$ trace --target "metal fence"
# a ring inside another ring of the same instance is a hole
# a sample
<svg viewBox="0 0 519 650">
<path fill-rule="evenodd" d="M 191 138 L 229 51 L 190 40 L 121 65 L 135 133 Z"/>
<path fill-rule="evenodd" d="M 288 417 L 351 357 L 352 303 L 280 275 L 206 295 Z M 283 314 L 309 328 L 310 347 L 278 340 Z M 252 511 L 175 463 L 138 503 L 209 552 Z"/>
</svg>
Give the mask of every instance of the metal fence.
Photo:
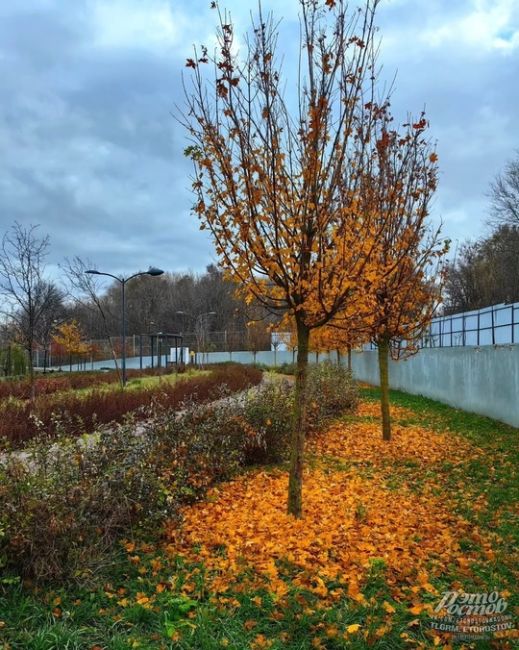
<svg viewBox="0 0 519 650">
<path fill-rule="evenodd" d="M 502 345 L 519 343 L 519 303 L 501 304 L 478 310 L 434 318 L 422 340 L 422 347 L 446 347 L 496 345 Z"/>
<path fill-rule="evenodd" d="M 38 348 L 33 351 L 33 365 L 37 368 L 50 368 L 67 370 L 93 370 L 105 366 L 111 366 L 116 358 L 120 360 L 122 353 L 122 337 L 110 337 L 110 339 L 90 339 L 85 341 L 88 345 L 88 352 L 80 355 L 69 355 L 56 343 L 50 342 L 47 349 Z M 232 355 L 233 351 L 248 350 L 262 350 L 270 348 L 270 339 L 268 334 L 249 340 L 247 331 L 237 330 L 227 330 L 225 331 L 207 331 L 202 334 L 193 332 L 185 332 L 175 335 L 182 339 L 181 345 L 196 353 L 203 354 L 220 351 Z M 128 367 L 139 368 L 167 366 L 171 361 L 169 350 L 176 347 L 171 334 L 161 333 L 128 335 L 125 347 Z"/>
<path fill-rule="evenodd" d="M 432 320 L 429 326 L 424 332 L 419 342 L 419 348 L 444 348 L 470 346 L 499 345 L 509 345 L 519 343 L 519 303 L 505 303 L 467 312 L 459 313 L 437 317 Z M 366 350 L 373 350 L 377 347 L 371 342 L 362 347 Z M 406 347 L 406 341 L 401 341 L 397 344 L 402 348 Z"/>
</svg>

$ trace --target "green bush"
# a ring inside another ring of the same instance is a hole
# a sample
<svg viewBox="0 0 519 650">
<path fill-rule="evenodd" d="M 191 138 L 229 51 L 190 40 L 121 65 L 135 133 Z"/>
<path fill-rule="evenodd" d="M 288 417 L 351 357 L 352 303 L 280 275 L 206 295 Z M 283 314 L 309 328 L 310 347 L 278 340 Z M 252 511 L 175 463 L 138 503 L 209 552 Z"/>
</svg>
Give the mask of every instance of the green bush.
<svg viewBox="0 0 519 650">
<path fill-rule="evenodd" d="M 285 362 L 273 368 L 270 369 L 274 371 L 275 372 L 280 374 L 289 375 L 295 375 L 296 369 L 297 367 L 295 363 L 289 363 Z"/>
<path fill-rule="evenodd" d="M 57 580 L 88 575 L 101 567 L 117 539 L 138 534 L 150 528 L 157 532 L 164 520 L 177 517 L 181 506 L 203 496 L 208 486 L 231 477 L 245 464 L 245 451 L 250 445 L 250 432 L 244 421 L 242 401 L 227 396 L 209 405 L 188 404 L 180 413 L 159 408 L 158 415 L 152 412 L 158 405 L 151 405 L 145 425 L 129 417 L 124 423 L 83 438 L 71 438 L 64 433 L 52 441 L 36 439 L 20 452 L 6 454 L 0 462 L 0 551 L 0 573 L 32 578 L 38 581 Z M 55 421 L 55 428 L 68 431 L 67 422 Z"/>
<path fill-rule="evenodd" d="M 229 479 L 247 465 L 277 462 L 285 458 L 289 447 L 293 406 L 293 387 L 288 381 L 274 381 L 257 386 L 247 394 L 234 398 L 220 391 L 217 401 L 207 404 L 187 402 L 180 411 L 166 410 L 160 401 L 150 404 L 143 423 L 128 417 L 122 424 L 99 430 L 91 436 L 78 438 L 67 437 L 69 426 L 65 418 L 54 417 L 53 430 L 62 433 L 49 441 L 38 437 L 20 452 L 6 453 L 0 457 L 0 584 L 11 576 L 29 577 L 40 581 L 89 576 L 101 569 L 118 538 L 141 535 L 151 529 L 156 537 L 163 521 L 180 516 L 181 506 L 202 497 L 208 488 L 216 482 Z M 308 397 L 310 424 L 315 427 L 353 405 L 356 397 L 349 372 L 324 364 L 310 370 Z"/>
<path fill-rule="evenodd" d="M 86 440 L 62 437 L 50 444 L 40 440 L 27 447 L 22 454 L 15 453 L 4 456 L 0 470 L 0 528 L 5 532 L 0 541 L 0 557 L 4 556 L 5 570 L 40 580 L 70 577 L 96 569 L 117 538 L 133 530 L 146 521 L 153 525 L 174 511 L 174 504 L 169 502 L 160 467 L 162 459 L 155 454 L 153 441 L 149 436 L 135 435 L 135 424 L 129 421 L 113 429 L 98 432 L 95 437 Z"/>
<path fill-rule="evenodd" d="M 245 464 L 267 464 L 279 462 L 285 459 L 289 448 L 293 408 L 293 387 L 288 381 L 276 381 L 264 384 L 248 393 L 243 402 L 243 418 L 249 428 L 249 438 L 246 445 L 245 454 Z"/>
<path fill-rule="evenodd" d="M 354 408 L 358 399 L 357 390 L 351 374 L 345 367 L 336 365 L 329 362 L 324 362 L 319 364 L 310 366 L 308 376 L 308 382 L 306 399 L 307 403 L 309 424 L 314 428 L 320 428 L 328 420 Z"/>
<path fill-rule="evenodd" d="M 187 406 L 181 414 L 174 417 L 172 413 L 163 413 L 147 425 L 148 433 L 157 440 L 156 453 L 165 460 L 162 470 L 162 476 L 173 498 L 183 502 L 190 501 L 201 497 L 210 486 L 218 481 L 229 479 L 243 466 L 246 432 L 243 423 L 240 402 L 222 393 L 221 399 L 211 404 L 201 405 L 193 403 Z"/>
</svg>

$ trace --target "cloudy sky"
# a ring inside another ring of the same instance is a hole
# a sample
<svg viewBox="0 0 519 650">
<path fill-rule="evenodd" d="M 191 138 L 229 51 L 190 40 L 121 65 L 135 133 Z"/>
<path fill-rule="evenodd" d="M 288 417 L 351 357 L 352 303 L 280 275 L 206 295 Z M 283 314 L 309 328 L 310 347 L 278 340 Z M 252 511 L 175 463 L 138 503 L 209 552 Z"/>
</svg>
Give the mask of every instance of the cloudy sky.
<svg viewBox="0 0 519 650">
<path fill-rule="evenodd" d="M 126 274 L 153 264 L 172 271 L 201 270 L 215 259 L 210 241 L 191 214 L 190 167 L 182 153 L 186 145 L 184 133 L 172 117 L 175 105 L 183 102 L 181 74 L 194 42 L 211 43 L 216 17 L 207 0 L 1 0 L 0 5 L 0 143 L 2 154 L 0 178 L 0 232 L 4 232 L 15 220 L 27 225 L 38 224 L 51 238 L 51 272 L 58 274 L 57 265 L 64 257 L 77 255 L 92 260 L 99 269 Z M 383 77 L 389 80 L 397 73 L 393 99 L 394 113 L 418 112 L 425 106 L 440 158 L 441 183 L 433 208 L 433 219 L 444 221 L 444 233 L 456 242 L 483 234 L 489 205 L 485 195 L 490 181 L 519 148 L 519 0 L 383 0 L 378 15 L 382 45 Z M 264 0 L 262 4 L 283 18 L 284 46 L 296 48 L 297 0 Z M 227 0 L 240 34 L 245 31 L 255 0 Z"/>
</svg>

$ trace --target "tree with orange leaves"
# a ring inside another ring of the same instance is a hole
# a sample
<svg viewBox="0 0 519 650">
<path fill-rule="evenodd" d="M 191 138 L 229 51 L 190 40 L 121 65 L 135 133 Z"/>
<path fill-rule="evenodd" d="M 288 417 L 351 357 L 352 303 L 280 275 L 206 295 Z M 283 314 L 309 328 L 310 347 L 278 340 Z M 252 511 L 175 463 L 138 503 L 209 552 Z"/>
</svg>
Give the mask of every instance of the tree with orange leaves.
<svg viewBox="0 0 519 650">
<path fill-rule="evenodd" d="M 319 361 L 319 355 L 322 353 L 329 353 L 333 349 L 333 345 L 328 335 L 328 331 L 326 327 L 322 327 L 311 330 L 309 341 L 309 352 L 315 353 L 315 360 L 317 364 Z"/>
<path fill-rule="evenodd" d="M 316 353 L 316 360 L 317 362 L 319 353 L 326 351 L 329 355 L 332 351 L 337 353 L 337 363 L 341 365 L 341 355 L 346 352 L 348 360 L 348 370 L 351 370 L 351 350 L 369 341 L 369 337 L 367 324 L 368 320 L 367 315 L 364 320 L 353 313 L 347 320 L 340 318 L 341 327 L 334 326 L 334 321 L 323 327 L 312 331 L 310 338 L 310 349 Z M 352 299 L 352 304 L 354 305 L 359 302 Z"/>
<path fill-rule="evenodd" d="M 260 14 L 247 39 L 245 58 L 239 58 L 232 21 L 213 3 L 219 14 L 216 54 L 212 56 L 204 46 L 185 63 L 192 71 L 192 85 L 186 89 L 187 108 L 183 120 L 191 143 L 184 152 L 194 161 L 195 212 L 212 235 L 222 266 L 237 283 L 249 302 L 255 300 L 271 310 L 281 310 L 293 317 L 297 334 L 297 365 L 288 498 L 288 513 L 301 517 L 303 454 L 306 429 L 305 397 L 310 332 L 330 322 L 348 305 L 354 294 L 362 301 L 372 283 L 379 284 L 383 271 L 375 254 L 384 229 L 383 218 L 371 208 L 362 187 L 376 161 L 376 126 L 385 115 L 376 101 L 376 51 L 374 17 L 379 0 L 367 0 L 364 8 L 348 14 L 346 0 L 300 0 L 302 41 L 298 48 L 301 64 L 294 80 L 297 108 L 284 96 L 285 84 L 276 48 L 278 35 L 273 17 Z M 212 63 L 214 77 L 207 73 L 202 64 Z"/>
<path fill-rule="evenodd" d="M 87 354 L 90 350 L 89 344 L 83 340 L 83 335 L 79 326 L 75 319 L 61 324 L 57 327 L 57 332 L 53 337 L 53 341 L 64 349 L 69 356 L 69 361 L 70 371 L 72 371 L 72 361 L 73 355 L 81 356 Z"/>
<path fill-rule="evenodd" d="M 369 326 L 370 338 L 378 349 L 381 395 L 383 437 L 386 441 L 391 439 L 388 364 L 390 353 L 394 360 L 413 353 L 441 298 L 443 279 L 441 260 L 448 250 L 449 241 L 440 239 L 440 228 L 432 229 L 427 220 L 430 201 L 437 185 L 437 157 L 425 135 L 428 124 L 423 113 L 418 120 L 404 125 L 404 133 L 388 128 L 392 119 L 387 110 L 385 120 L 379 123 L 380 130 L 377 136 L 377 154 L 372 176 L 365 184 L 365 191 L 384 228 L 377 252 L 382 273 L 379 282 L 372 285 L 372 310 Z"/>
</svg>

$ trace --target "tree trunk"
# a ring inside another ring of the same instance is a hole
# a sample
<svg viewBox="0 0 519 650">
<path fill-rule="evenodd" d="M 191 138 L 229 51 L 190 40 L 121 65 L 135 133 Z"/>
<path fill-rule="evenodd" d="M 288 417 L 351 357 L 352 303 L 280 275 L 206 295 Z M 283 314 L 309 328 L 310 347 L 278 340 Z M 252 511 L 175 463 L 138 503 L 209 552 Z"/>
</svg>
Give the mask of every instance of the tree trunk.
<svg viewBox="0 0 519 650">
<path fill-rule="evenodd" d="M 348 346 L 347 351 L 347 367 L 349 372 L 351 373 L 352 371 L 352 351 L 351 346 Z"/>
<path fill-rule="evenodd" d="M 338 347 L 336 351 L 337 357 L 337 365 L 340 367 L 342 365 L 341 356 L 341 352 L 339 348 Z"/>
<path fill-rule="evenodd" d="M 28 357 L 28 365 L 30 385 L 30 399 L 31 403 L 34 402 L 36 396 L 36 392 L 35 375 L 33 361 L 33 348 L 30 344 L 27 349 Z"/>
<path fill-rule="evenodd" d="M 380 381 L 381 397 L 382 423 L 383 439 L 387 441 L 391 440 L 391 431 L 389 403 L 389 374 L 388 370 L 389 350 L 389 341 L 386 337 L 382 337 L 378 342 L 378 354 Z"/>
<path fill-rule="evenodd" d="M 306 394 L 308 359 L 309 337 L 310 330 L 306 325 L 298 320 L 297 327 L 298 346 L 297 351 L 297 365 L 295 381 L 295 390 L 293 422 L 291 445 L 288 503 L 288 513 L 298 518 L 302 517 L 302 480 L 304 453 L 304 446 L 306 430 Z"/>
</svg>

